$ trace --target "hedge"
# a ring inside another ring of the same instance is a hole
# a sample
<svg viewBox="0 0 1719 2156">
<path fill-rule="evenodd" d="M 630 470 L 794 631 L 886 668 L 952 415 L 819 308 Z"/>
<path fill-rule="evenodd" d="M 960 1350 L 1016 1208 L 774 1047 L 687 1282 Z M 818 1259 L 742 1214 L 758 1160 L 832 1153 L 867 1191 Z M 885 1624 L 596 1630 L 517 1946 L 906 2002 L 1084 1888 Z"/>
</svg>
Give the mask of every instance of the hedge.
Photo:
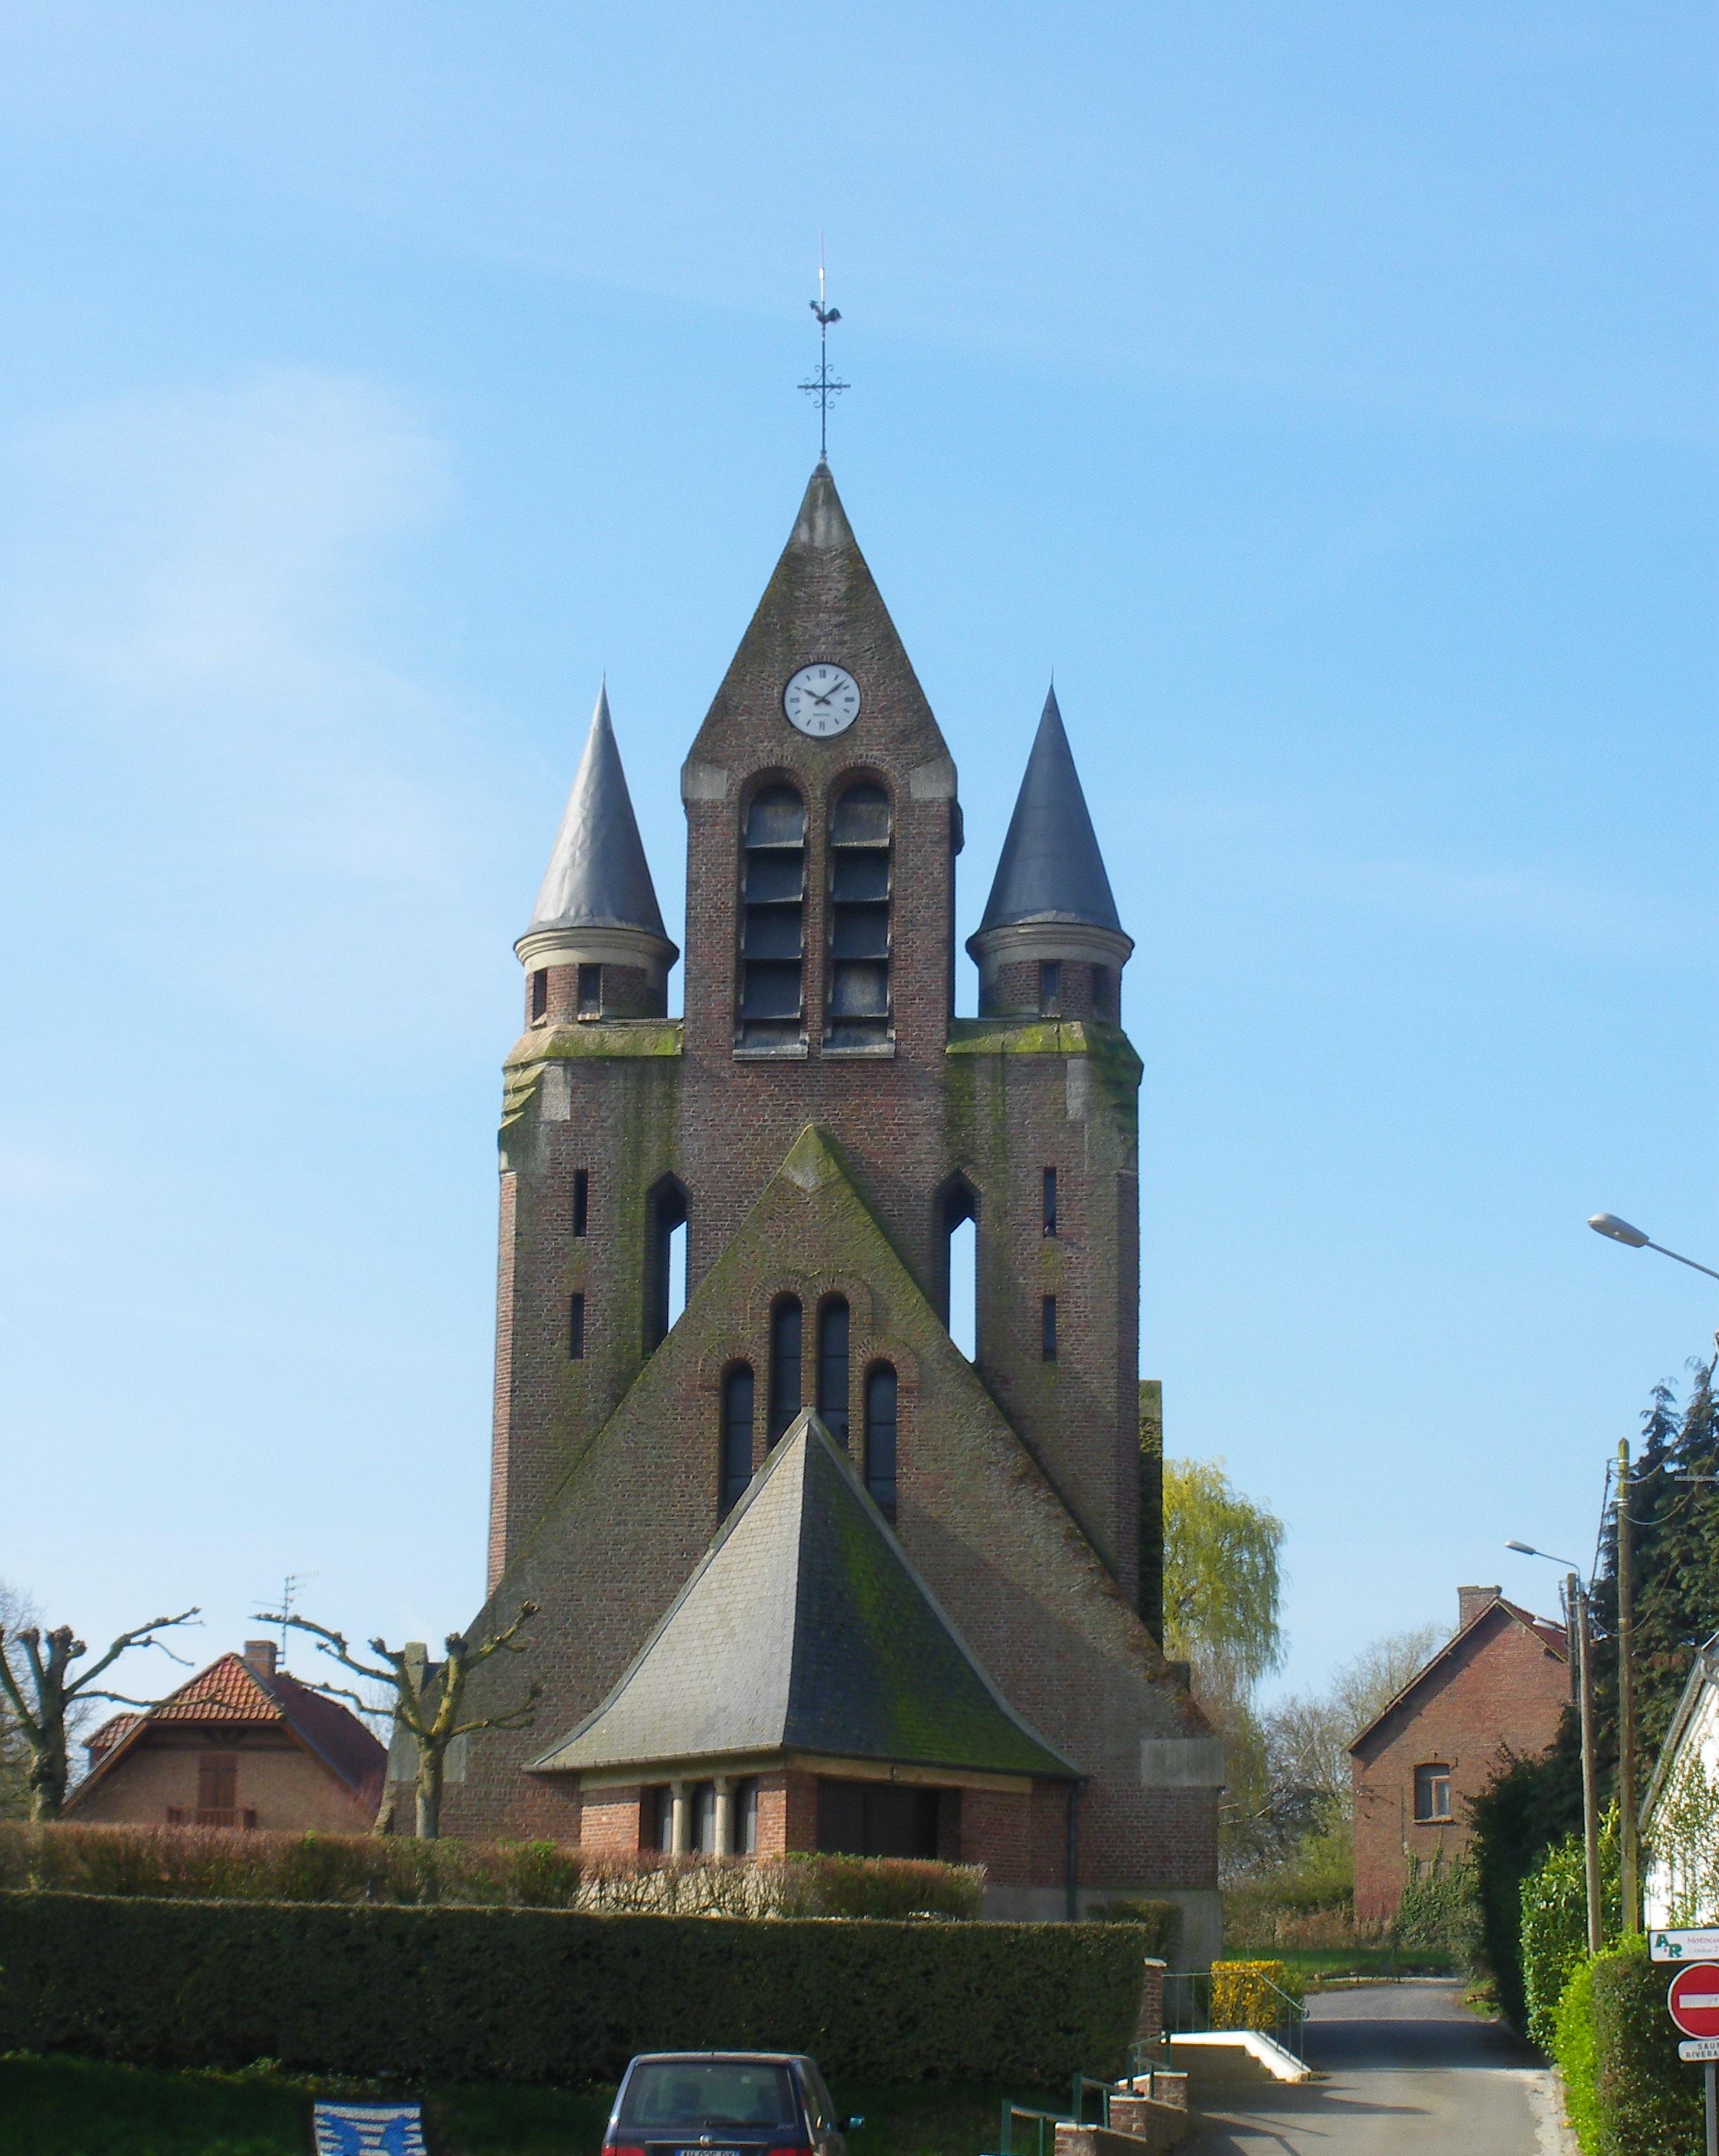
<svg viewBox="0 0 1719 2156">
<path fill-rule="evenodd" d="M 1302 1994 L 1301 1979 L 1280 1960 L 1215 1960 L 1211 1966 L 1210 2022 L 1213 2029 L 1269 2029 L 1277 2025 L 1285 2015 L 1285 1998 L 1299 2002 Z"/>
<path fill-rule="evenodd" d="M 1588 1954 L 1584 1844 L 1578 1835 L 1558 1844 L 1521 1883 L 1520 1938 L 1526 2035 L 1547 2052 L 1556 2047 L 1555 2022 L 1571 1975 Z M 1606 1816 L 1598 1841 L 1604 1938 L 1617 1938 L 1621 1912 L 1615 1807 Z"/>
<path fill-rule="evenodd" d="M 659 1856 L 594 1856 L 550 1840 L 505 1843 L 131 1826 L 0 1825 L 0 1889 L 30 1887 L 93 1894 L 301 1902 L 351 1902 L 545 1907 L 680 1915 L 901 1917 L 925 1913 L 952 1919 L 978 1917 L 983 1894 L 983 1868 L 928 1861 L 798 1854 L 775 1861 Z"/>
<path fill-rule="evenodd" d="M 771 1922 L 510 1909 L 169 1901 L 0 1892 L 0 2051 L 62 2051 L 160 2066 L 238 2066 L 265 2058 L 298 2071 L 418 2079 L 578 2082 L 616 2077 L 636 2051 L 677 2047 L 805 2050 L 834 2075 L 891 2081 L 1006 2079 L 1047 2086 L 1081 2072 L 1116 2074 L 1137 2025 L 1147 1940 L 1138 1927 L 781 1920 Z"/>
<path fill-rule="evenodd" d="M 1570 2118 L 1586 2156 L 1687 2156 L 1701 2145 L 1703 2107 L 1702 2073 L 1677 2057 L 1677 2034 L 1665 2006 L 1670 1970 L 1647 1960 L 1645 1942 L 1639 1936 L 1585 1961 L 1573 1972 L 1556 2018 L 1555 2042 Z"/>
</svg>

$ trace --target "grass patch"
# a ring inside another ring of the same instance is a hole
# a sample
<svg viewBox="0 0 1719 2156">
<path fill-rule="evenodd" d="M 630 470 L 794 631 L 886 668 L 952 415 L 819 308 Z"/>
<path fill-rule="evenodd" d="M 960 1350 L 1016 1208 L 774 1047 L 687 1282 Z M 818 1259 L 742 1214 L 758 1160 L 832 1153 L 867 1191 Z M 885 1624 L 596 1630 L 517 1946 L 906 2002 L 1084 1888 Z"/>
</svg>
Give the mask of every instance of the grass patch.
<svg viewBox="0 0 1719 2156">
<path fill-rule="evenodd" d="M 172 2072 L 66 2057 L 35 2058 L 15 2055 L 0 2059 L 0 2156 L 305 2156 L 311 2100 L 316 2093 L 374 2094 L 356 2084 L 331 2085 L 259 2067 L 241 2073 Z M 579 2090 L 489 2084 L 443 2087 L 426 2094 L 429 2138 L 439 2156 L 596 2156 L 614 2092 L 607 2087 Z M 988 2084 L 855 2084 L 834 2087 L 837 2107 L 867 2122 L 849 2137 L 851 2156 L 966 2156 L 996 2143 L 1003 2088 Z M 1069 2093 L 1013 2088 L 1006 2093 L 1035 2109 L 1062 2110 Z"/>
<path fill-rule="evenodd" d="M 1316 1990 L 1325 1984 L 1354 1979 L 1388 1980 L 1395 1977 L 1453 1975 L 1460 1973 L 1454 1956 L 1395 1948 L 1388 1944 L 1354 1944 L 1334 1948 L 1274 1948 L 1272 1955 L 1302 1977 L 1306 1990 Z"/>
</svg>

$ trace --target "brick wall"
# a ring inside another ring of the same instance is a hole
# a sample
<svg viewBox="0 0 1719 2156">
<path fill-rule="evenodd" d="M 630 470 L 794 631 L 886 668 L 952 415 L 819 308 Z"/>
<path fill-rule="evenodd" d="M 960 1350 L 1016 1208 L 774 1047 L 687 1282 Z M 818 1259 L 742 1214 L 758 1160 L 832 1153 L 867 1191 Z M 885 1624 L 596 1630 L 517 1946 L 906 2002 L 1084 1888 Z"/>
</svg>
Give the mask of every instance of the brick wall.
<svg viewBox="0 0 1719 2156">
<path fill-rule="evenodd" d="M 199 1760 L 212 1753 L 237 1760 L 235 1810 L 255 1811 L 258 1830 L 321 1831 L 341 1834 L 367 1833 L 375 1820 L 375 1803 L 365 1805 L 318 1759 L 292 1739 L 252 1731 L 205 1739 L 153 1732 L 142 1739 L 74 1805 L 70 1816 L 79 1824 L 164 1825 L 169 1807 L 194 1812 L 198 1805 Z"/>
<path fill-rule="evenodd" d="M 1470 1835 L 1467 1807 L 1507 1755 L 1532 1757 L 1550 1746 L 1570 1696 L 1570 1672 L 1565 1656 L 1496 1601 L 1427 1671 L 1387 1717 L 1365 1737 L 1351 1758 L 1354 1793 L 1355 1907 L 1358 1922 L 1385 1922 L 1393 1915 L 1413 1860 L 1427 1866 L 1440 1855 L 1449 1862 L 1466 1846 Z M 1450 1769 L 1451 1816 L 1448 1823 L 1416 1822 L 1415 1768 L 1436 1763 Z"/>
</svg>

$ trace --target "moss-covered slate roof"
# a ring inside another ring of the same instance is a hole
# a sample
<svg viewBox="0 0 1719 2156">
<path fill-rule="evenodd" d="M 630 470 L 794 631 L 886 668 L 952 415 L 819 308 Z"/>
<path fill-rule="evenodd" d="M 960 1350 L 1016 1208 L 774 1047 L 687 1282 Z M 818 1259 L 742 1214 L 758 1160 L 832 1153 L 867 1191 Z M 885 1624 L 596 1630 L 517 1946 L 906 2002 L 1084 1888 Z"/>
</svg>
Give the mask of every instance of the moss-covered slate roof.
<svg viewBox="0 0 1719 2156">
<path fill-rule="evenodd" d="M 532 1763 L 536 1771 L 595 1770 L 786 1750 L 956 1770 L 1068 1779 L 1077 1770 L 1034 1735 L 1005 1702 L 963 1645 L 816 1415 L 806 1411 L 780 1442 L 621 1682 L 594 1712 Z"/>
</svg>

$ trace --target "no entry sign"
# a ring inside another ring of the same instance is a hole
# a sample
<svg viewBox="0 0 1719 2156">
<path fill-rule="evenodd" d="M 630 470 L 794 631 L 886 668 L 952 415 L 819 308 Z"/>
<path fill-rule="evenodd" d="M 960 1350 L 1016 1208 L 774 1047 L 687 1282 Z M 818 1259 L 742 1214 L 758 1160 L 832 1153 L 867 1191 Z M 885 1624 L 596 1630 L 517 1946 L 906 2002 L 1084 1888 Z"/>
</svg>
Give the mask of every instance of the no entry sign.
<svg viewBox="0 0 1719 2156">
<path fill-rule="evenodd" d="M 1668 2009 L 1675 2025 L 1687 2036 L 1693 2038 L 1719 2037 L 1719 1963 L 1700 1963 L 1680 1967 L 1672 1979 L 1667 1994 Z"/>
</svg>

